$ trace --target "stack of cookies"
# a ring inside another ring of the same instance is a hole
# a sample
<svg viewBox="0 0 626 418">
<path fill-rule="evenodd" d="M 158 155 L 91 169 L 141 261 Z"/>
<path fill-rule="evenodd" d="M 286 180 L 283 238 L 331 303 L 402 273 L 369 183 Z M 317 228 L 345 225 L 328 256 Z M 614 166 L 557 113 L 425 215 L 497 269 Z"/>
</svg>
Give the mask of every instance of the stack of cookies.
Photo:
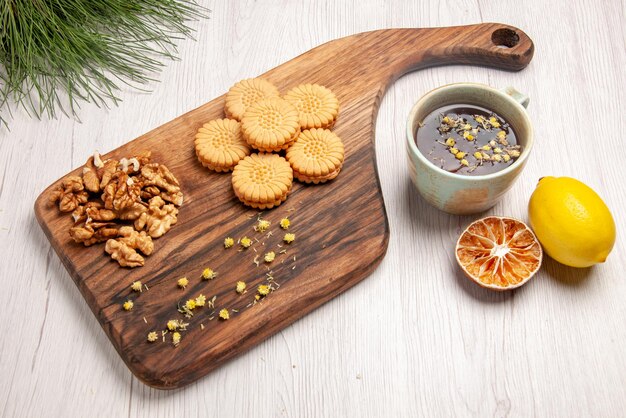
<svg viewBox="0 0 626 418">
<path fill-rule="evenodd" d="M 241 81 L 235 84 L 226 95 L 225 108 L 226 119 L 211 120 L 198 130 L 195 140 L 196 154 L 201 163 L 209 169 L 220 172 L 232 171 L 232 181 L 234 192 L 241 202 L 254 208 L 267 209 L 280 205 L 286 198 L 291 189 L 294 177 L 301 182 L 318 184 L 334 179 L 340 172 L 344 158 L 344 147 L 340 138 L 330 130 L 338 117 L 339 104 L 335 95 L 328 88 L 315 84 L 302 84 L 290 90 L 281 98 L 278 89 L 266 80 L 256 78 Z"/>
</svg>

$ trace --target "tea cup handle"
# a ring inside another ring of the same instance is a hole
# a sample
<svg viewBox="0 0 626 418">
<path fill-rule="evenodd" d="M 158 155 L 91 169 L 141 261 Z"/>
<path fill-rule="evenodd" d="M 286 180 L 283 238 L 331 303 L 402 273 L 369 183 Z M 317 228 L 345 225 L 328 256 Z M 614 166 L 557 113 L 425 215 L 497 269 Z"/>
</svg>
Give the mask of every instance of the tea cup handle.
<svg viewBox="0 0 626 418">
<path fill-rule="evenodd" d="M 526 95 L 520 92 L 511 86 L 510 86 L 503 88 L 499 90 L 510 96 L 516 101 L 521 104 L 524 108 L 527 108 L 528 104 L 529 104 L 530 98 Z"/>
</svg>

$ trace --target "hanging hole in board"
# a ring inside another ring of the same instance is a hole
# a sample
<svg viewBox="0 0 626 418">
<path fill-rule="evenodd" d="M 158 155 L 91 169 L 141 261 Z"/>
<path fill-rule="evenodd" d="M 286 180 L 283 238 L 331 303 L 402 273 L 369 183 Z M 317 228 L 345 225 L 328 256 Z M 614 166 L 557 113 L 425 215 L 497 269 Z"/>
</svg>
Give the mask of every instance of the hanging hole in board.
<svg viewBox="0 0 626 418">
<path fill-rule="evenodd" d="M 492 34 L 491 39 L 494 45 L 500 48 L 511 48 L 518 44 L 520 39 L 518 34 L 513 30 L 506 28 L 501 28 L 496 30 Z"/>
</svg>

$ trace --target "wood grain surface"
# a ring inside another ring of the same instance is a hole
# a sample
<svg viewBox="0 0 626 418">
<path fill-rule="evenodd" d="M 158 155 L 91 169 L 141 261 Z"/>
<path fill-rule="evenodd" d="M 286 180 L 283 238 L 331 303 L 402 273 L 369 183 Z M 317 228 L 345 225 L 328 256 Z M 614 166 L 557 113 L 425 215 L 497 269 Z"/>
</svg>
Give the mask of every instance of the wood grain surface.
<svg viewBox="0 0 626 418">
<path fill-rule="evenodd" d="M 374 144 L 374 126 L 380 100 L 390 82 L 405 72 L 423 67 L 461 63 L 520 70 L 530 62 L 534 49 L 532 41 L 519 29 L 499 24 L 482 24 L 462 27 L 421 29 L 390 29 L 359 34 L 326 43 L 262 75 L 284 92 L 302 83 L 316 83 L 328 87 L 336 94 L 341 106 L 341 115 L 333 129 L 343 140 L 347 151 L 341 175 L 337 180 L 316 186 L 294 185 L 287 203 L 262 215 L 275 225 L 267 234 L 253 232 L 258 211 L 246 209 L 232 192 L 230 175 L 210 172 L 197 161 L 192 143 L 199 128 L 207 121 L 223 117 L 224 97 L 220 97 L 163 125 L 104 156 L 120 160 L 150 149 L 154 160 L 168 166 L 180 181 L 185 200 L 173 229 L 155 242 L 155 250 L 142 268 L 124 269 L 103 254 L 103 243 L 86 248 L 70 239 L 68 231 L 73 224 L 72 218 L 49 203 L 51 193 L 61 179 L 44 191 L 35 202 L 35 214 L 45 233 L 123 360 L 139 379 L 154 387 L 171 389 L 190 383 L 298 319 L 316 307 L 362 280 L 380 263 L 386 252 L 389 236 L 388 223 L 377 173 Z M 179 346 L 173 347 L 168 336 L 165 342 L 150 344 L 146 341 L 147 332 L 164 330 L 169 319 L 182 319 L 176 308 L 200 294 L 216 299 L 213 309 L 197 309 Z M 256 286 L 266 283 L 266 274 L 271 274 L 280 288 L 252 307 Z M 245 252 L 223 248 L 224 237 L 238 237 L 252 236 L 257 242 Z M 297 239 L 294 244 L 278 248 L 282 237 L 278 222 L 285 217 L 291 219 Z M 200 273 L 208 266 L 220 273 L 215 280 L 203 281 Z M 139 279 L 150 289 L 136 296 L 129 286 Z M 246 281 L 250 289 L 244 296 L 234 292 L 238 280 Z M 224 308 L 234 310 L 229 321 L 220 321 L 215 313 Z M 279 254 L 272 264 L 263 263 L 263 254 L 272 250 Z M 177 279 L 188 276 L 191 284 L 184 290 L 177 290 Z M 134 300 L 132 313 L 122 309 L 123 301 Z M 80 175 L 83 169 L 77 168 L 71 175 Z"/>
<path fill-rule="evenodd" d="M 403 2 L 399 1 L 281 2 L 262 1 L 202 2 L 213 11 L 210 20 L 198 23 L 197 41 L 180 42 L 182 61 L 169 64 L 150 94 L 124 90 L 120 106 L 104 110 L 85 104 L 80 119 L 34 120 L 16 110 L 10 132 L 0 132 L 0 275 L 3 279 L 0 316 L 0 416 L 96 416 L 371 417 L 388 416 L 622 416 L 626 405 L 626 363 L 622 354 L 626 341 L 623 268 L 626 263 L 624 240 L 626 218 L 620 214 L 625 203 L 619 135 L 599 135 L 593 124 L 579 123 L 575 134 L 570 134 L 573 121 L 613 118 L 620 127 L 626 124 L 623 69 L 626 65 L 625 5 L 622 1 L 588 2 L 494 1 Z M 371 277 L 184 389 L 160 392 L 137 381 L 119 357 L 36 222 L 31 208 L 35 199 L 47 185 L 77 166 L 95 149 L 106 152 L 222 94 L 234 81 L 259 74 L 324 42 L 363 31 L 386 28 L 462 25 L 486 21 L 505 22 L 524 29 L 536 43 L 535 58 L 523 72 L 508 72 L 468 66 L 439 67 L 411 73 L 394 82 L 382 99 L 376 123 L 377 164 L 391 231 L 387 255 Z M 532 98 L 529 109 L 537 140 L 524 174 L 498 206 L 487 213 L 527 218 L 526 205 L 540 175 L 568 175 L 581 179 L 598 191 L 615 214 L 619 239 L 607 263 L 587 270 L 567 269 L 548 259 L 537 276 L 519 291 L 500 294 L 485 291 L 466 280 L 454 265 L 452 249 L 460 231 L 477 217 L 453 217 L 431 209 L 411 188 L 404 153 L 404 136 L 409 109 L 422 94 L 442 84 L 461 81 L 481 82 L 498 87 L 512 85 Z"/>
</svg>

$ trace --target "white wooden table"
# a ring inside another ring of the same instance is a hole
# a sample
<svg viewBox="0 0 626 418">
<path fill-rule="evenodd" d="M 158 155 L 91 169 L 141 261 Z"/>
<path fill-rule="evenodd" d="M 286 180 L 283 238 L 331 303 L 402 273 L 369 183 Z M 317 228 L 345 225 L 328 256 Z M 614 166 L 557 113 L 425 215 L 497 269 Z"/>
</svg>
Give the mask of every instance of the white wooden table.
<svg viewBox="0 0 626 418">
<path fill-rule="evenodd" d="M 198 24 L 197 40 L 180 43 L 182 61 L 168 64 L 151 94 L 123 91 L 121 106 L 105 111 L 86 104 L 80 113 L 82 123 L 72 119 L 34 121 L 18 110 L 0 142 L 0 410 L 3 416 L 181 416 L 288 417 L 469 416 L 624 416 L 626 412 L 626 310 L 624 185 L 626 106 L 626 4 L 617 0 L 603 2 L 489 1 L 331 1 L 305 5 L 267 0 L 243 2 L 206 1 L 213 17 Z M 259 74 L 323 42 L 354 33 L 380 28 L 458 25 L 494 20 L 521 27 L 536 41 L 536 56 L 528 68 L 518 73 L 463 66 L 430 69 L 404 76 L 386 93 L 378 116 L 376 144 L 379 170 L 392 232 L 387 257 L 368 279 L 260 345 L 187 388 L 168 392 L 149 389 L 132 376 L 112 347 L 36 223 L 32 208 L 35 197 L 51 182 L 85 161 L 93 150 L 108 151 L 224 92 L 234 81 Z M 491 213 L 527 219 L 527 201 L 541 175 L 572 175 L 593 187 L 612 209 L 618 228 L 618 242 L 606 264 L 585 270 L 567 269 L 548 259 L 532 282 L 515 292 L 491 293 L 466 280 L 454 264 L 453 247 L 459 233 L 474 217 L 452 217 L 431 208 L 410 187 L 404 152 L 405 119 L 418 97 L 436 86 L 457 81 L 476 81 L 499 87 L 511 84 L 531 97 L 529 111 L 536 131 L 536 145 L 524 175 Z M 619 135 L 597 129 L 600 121 L 618 128 Z"/>
</svg>

